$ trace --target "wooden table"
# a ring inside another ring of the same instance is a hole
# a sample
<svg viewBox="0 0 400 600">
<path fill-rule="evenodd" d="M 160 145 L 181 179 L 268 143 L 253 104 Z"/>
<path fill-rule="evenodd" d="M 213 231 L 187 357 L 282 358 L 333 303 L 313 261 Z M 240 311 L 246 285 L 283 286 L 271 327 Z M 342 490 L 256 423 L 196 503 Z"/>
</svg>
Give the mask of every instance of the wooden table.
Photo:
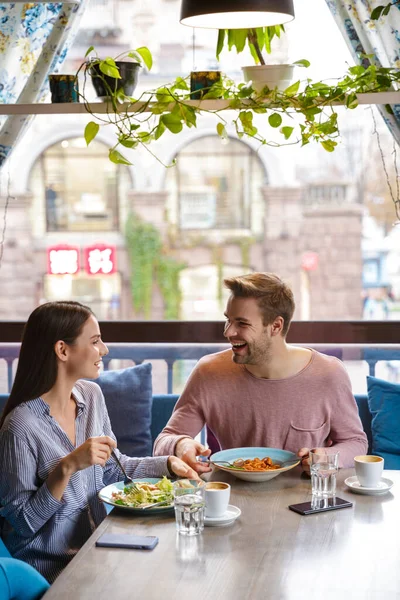
<svg viewBox="0 0 400 600">
<path fill-rule="evenodd" d="M 310 500 L 310 482 L 298 467 L 267 482 L 254 484 L 242 481 L 220 471 L 213 474 L 213 479 L 228 481 L 232 484 L 231 503 L 241 508 L 243 514 L 233 525 L 225 527 L 206 527 L 202 535 L 189 538 L 176 534 L 173 512 L 166 515 L 133 515 L 128 512 L 114 510 L 99 527 L 44 596 L 44 600 L 151 600 L 155 599 L 216 600 L 289 600 L 318 599 L 385 600 L 400 599 L 400 471 L 385 471 L 384 475 L 396 483 L 391 491 L 382 496 L 362 496 L 349 492 L 342 481 L 354 473 L 352 469 L 339 471 L 337 496 L 353 501 L 354 507 L 304 517 L 287 509 L 287 505 Z M 104 531 L 116 533 L 126 532 L 142 535 L 158 535 L 160 542 L 153 551 L 95 548 L 95 541 Z"/>
</svg>

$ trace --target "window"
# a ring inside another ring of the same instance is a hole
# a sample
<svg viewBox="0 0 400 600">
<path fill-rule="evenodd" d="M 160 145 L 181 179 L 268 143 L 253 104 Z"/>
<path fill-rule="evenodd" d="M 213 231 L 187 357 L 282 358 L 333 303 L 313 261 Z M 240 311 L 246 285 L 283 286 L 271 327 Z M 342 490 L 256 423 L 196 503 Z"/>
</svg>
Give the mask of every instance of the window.
<svg viewBox="0 0 400 600">
<path fill-rule="evenodd" d="M 199 229 L 252 229 L 253 212 L 262 202 L 262 187 L 266 182 L 266 176 L 261 162 L 254 151 L 246 144 L 231 138 L 224 144 L 217 136 L 204 136 L 190 143 L 177 154 L 177 166 L 167 174 L 166 186 L 170 193 L 171 219 L 175 214 L 175 219 L 182 230 Z"/>
<path fill-rule="evenodd" d="M 34 210 L 45 215 L 45 230 L 49 232 L 64 231 L 110 231 L 119 229 L 119 168 L 109 161 L 106 146 L 94 140 L 88 149 L 83 138 L 63 139 L 46 149 L 37 160 L 31 172 L 30 188 L 34 195 Z M 124 174 L 125 178 L 129 175 L 125 169 Z"/>
</svg>

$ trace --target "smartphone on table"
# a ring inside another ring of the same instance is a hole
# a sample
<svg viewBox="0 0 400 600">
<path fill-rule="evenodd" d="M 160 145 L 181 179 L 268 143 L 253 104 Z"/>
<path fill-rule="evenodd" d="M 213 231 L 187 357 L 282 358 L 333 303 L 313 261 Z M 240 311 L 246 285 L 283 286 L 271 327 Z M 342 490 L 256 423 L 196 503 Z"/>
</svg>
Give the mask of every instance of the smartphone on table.
<svg viewBox="0 0 400 600">
<path fill-rule="evenodd" d="M 289 509 L 303 515 L 307 515 L 332 510 L 351 507 L 353 506 L 352 502 L 342 499 L 338 497 L 334 497 L 330 498 L 323 498 L 319 499 L 315 502 L 310 502 L 312 501 L 287 506 Z"/>
<path fill-rule="evenodd" d="M 155 536 L 139 536 L 131 534 L 123 534 L 103 533 L 96 542 L 96 546 L 101 547 L 116 548 L 139 549 L 152 550 L 158 543 L 159 539 Z"/>
</svg>

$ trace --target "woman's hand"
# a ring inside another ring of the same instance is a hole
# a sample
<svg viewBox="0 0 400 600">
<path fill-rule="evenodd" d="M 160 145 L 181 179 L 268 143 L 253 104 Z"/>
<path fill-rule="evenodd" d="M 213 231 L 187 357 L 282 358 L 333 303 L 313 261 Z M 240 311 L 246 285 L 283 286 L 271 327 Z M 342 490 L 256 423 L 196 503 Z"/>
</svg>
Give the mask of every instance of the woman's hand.
<svg viewBox="0 0 400 600">
<path fill-rule="evenodd" d="M 111 451 L 116 447 L 116 443 L 110 436 L 100 436 L 91 438 L 90 438 L 63 459 L 64 464 L 69 468 L 71 472 L 76 472 L 94 465 L 100 465 L 104 467 L 111 454 Z"/>
<path fill-rule="evenodd" d="M 168 468 L 170 472 L 182 477 L 195 480 L 200 481 L 199 475 L 191 467 L 176 456 L 169 456 L 167 464 L 168 464 Z"/>
</svg>

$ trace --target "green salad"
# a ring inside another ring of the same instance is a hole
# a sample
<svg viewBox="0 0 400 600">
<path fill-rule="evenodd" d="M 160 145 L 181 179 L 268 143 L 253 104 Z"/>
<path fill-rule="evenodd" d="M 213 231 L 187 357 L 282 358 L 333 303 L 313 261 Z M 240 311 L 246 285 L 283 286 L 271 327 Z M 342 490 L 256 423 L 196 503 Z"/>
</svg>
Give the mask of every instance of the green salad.
<svg viewBox="0 0 400 600">
<path fill-rule="evenodd" d="M 127 485 L 122 491 L 114 492 L 112 494 L 112 498 L 115 504 L 125 506 L 142 508 L 158 502 L 165 502 L 166 504 L 172 504 L 173 500 L 173 487 L 172 483 L 165 475 L 160 481 L 154 484 L 147 482 L 136 482 L 132 485 Z"/>
</svg>

